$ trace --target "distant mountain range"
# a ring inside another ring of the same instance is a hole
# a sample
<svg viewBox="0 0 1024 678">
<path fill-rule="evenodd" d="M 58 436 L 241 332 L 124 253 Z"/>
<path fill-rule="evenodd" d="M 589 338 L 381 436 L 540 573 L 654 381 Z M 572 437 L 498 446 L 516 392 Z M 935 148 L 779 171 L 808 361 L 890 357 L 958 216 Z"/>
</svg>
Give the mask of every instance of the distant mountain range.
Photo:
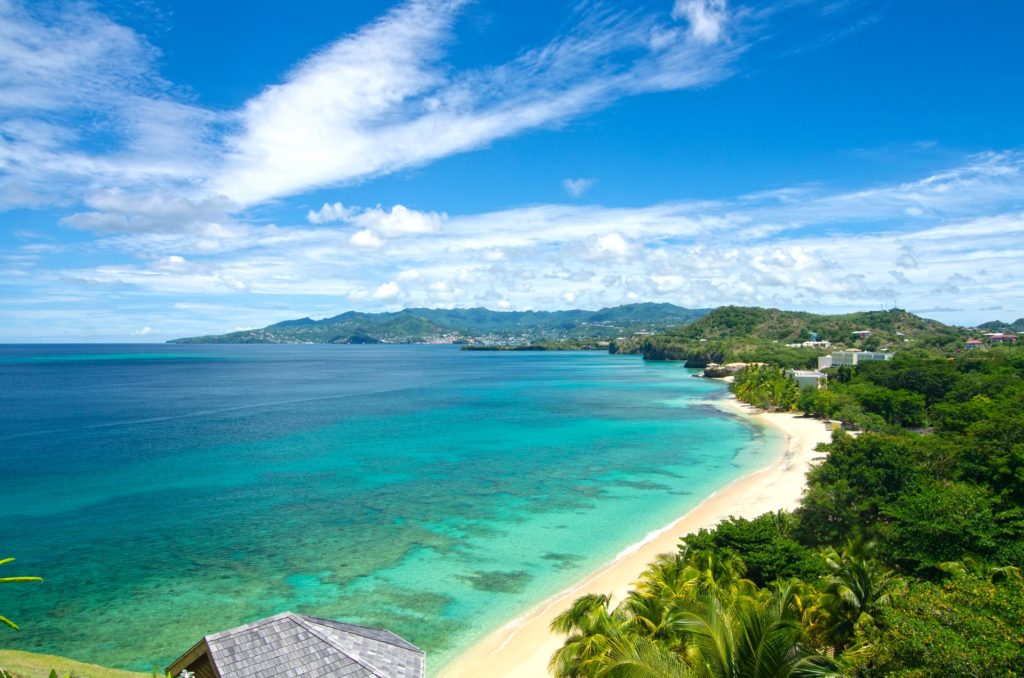
<svg viewBox="0 0 1024 678">
<path fill-rule="evenodd" d="M 416 308 L 386 313 L 364 313 L 352 311 L 320 320 L 305 318 L 280 322 L 260 329 L 239 331 L 226 334 L 175 339 L 168 343 L 436 343 L 470 342 L 503 345 L 566 341 L 576 339 L 613 339 L 642 332 L 661 332 L 687 324 L 707 314 L 711 309 L 689 309 L 666 303 L 636 303 L 597 310 L 531 311 L 493 311 L 485 308 L 451 309 Z"/>
</svg>

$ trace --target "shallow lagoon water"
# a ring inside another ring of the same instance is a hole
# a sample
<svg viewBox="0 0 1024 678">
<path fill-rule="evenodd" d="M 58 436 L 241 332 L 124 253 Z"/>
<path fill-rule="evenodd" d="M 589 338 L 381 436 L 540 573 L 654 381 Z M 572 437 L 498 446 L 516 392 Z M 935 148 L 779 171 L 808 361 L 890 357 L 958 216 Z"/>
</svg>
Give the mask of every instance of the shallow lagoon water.
<svg viewBox="0 0 1024 678">
<path fill-rule="evenodd" d="M 4 638 L 6 645 L 143 671 L 167 663 L 203 635 L 287 609 L 391 629 L 425 649 L 434 670 L 478 638 L 591 571 L 731 480 L 769 462 L 777 449 L 776 434 L 723 414 L 705 403 L 724 394 L 723 385 L 697 379 L 677 365 L 591 352 L 551 353 L 462 352 L 452 346 L 117 346 L 0 346 L 0 452 L 5 500 L 0 506 L 0 555 L 18 557 L 5 574 L 38 573 L 46 582 L 0 590 L 0 610 L 25 629 Z"/>
</svg>

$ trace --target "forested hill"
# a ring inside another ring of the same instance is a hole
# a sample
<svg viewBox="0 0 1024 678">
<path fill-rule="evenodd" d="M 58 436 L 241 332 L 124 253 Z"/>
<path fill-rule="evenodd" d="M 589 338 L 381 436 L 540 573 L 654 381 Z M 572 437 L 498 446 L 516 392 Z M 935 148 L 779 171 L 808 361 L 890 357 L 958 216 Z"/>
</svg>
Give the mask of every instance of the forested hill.
<svg viewBox="0 0 1024 678">
<path fill-rule="evenodd" d="M 655 336 L 634 338 L 614 343 L 612 351 L 641 353 L 649 360 L 686 360 L 690 366 L 705 366 L 708 362 L 749 361 L 773 362 L 795 367 L 810 366 L 822 350 L 789 348 L 785 345 L 815 339 L 842 346 L 869 350 L 907 348 L 952 348 L 966 336 L 965 330 L 920 317 L 901 309 L 827 315 L 751 307 L 725 306 L 712 311 L 693 323 Z M 870 331 L 870 336 L 853 335 L 864 330 Z"/>
<path fill-rule="evenodd" d="M 996 321 L 992 321 L 984 323 L 978 326 L 978 329 L 988 332 L 1021 333 L 1024 333 L 1024 318 L 1019 318 L 1011 323 Z"/>
<path fill-rule="evenodd" d="M 513 344 L 521 342 L 560 341 L 579 338 L 610 339 L 639 332 L 657 332 L 684 325 L 706 314 L 709 309 L 689 309 L 665 303 L 639 303 L 596 310 L 534 311 L 493 311 L 485 308 L 453 309 L 414 308 L 390 313 L 362 313 L 353 311 L 319 321 L 308 318 L 285 321 L 262 328 L 215 335 L 177 339 L 168 343 L 405 343 L 430 342 L 437 343 L 471 339 L 495 344 Z"/>
</svg>

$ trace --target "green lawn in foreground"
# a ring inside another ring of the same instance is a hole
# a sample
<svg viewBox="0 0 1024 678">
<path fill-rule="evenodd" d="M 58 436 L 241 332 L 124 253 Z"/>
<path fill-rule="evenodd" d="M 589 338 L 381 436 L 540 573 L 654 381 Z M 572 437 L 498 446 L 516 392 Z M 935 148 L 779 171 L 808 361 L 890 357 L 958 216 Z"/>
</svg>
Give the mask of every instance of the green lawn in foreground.
<svg viewBox="0 0 1024 678">
<path fill-rule="evenodd" d="M 56 670 L 61 678 L 70 672 L 76 678 L 152 678 L 151 674 L 110 669 L 57 656 L 10 650 L 0 650 L 0 669 L 4 669 L 15 678 L 48 678 L 51 670 Z"/>
</svg>

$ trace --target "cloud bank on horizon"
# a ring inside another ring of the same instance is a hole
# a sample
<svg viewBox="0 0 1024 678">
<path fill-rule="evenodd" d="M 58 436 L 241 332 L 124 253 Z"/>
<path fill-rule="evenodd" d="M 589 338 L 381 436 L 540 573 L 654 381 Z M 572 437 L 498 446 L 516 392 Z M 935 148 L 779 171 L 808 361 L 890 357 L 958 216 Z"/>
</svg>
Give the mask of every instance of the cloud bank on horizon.
<svg viewBox="0 0 1024 678">
<path fill-rule="evenodd" d="M 457 0 L 412 0 L 316 51 L 234 110 L 207 108 L 160 75 L 161 54 L 143 35 L 86 4 L 58 5 L 47 11 L 8 0 L 0 0 L 0 211 L 9 238 L 0 242 L 0 308 L 7 319 L 0 340 L 157 339 L 263 325 L 284 318 L 416 306 L 486 306 L 497 309 L 589 308 L 648 300 L 698 306 L 738 303 L 837 311 L 898 305 L 939 317 L 981 320 L 1024 311 L 1024 153 L 981 148 L 913 179 L 845 188 L 803 184 L 704 200 L 678 199 L 615 206 L 585 202 L 606 183 L 589 175 L 561 179 L 564 203 L 545 200 L 481 210 L 419 209 L 404 202 L 352 204 L 350 186 L 371 191 L 375 181 L 543 129 L 555 135 L 597 111 L 658 92 L 701 92 L 733 77 L 773 10 L 728 6 L 724 0 L 686 0 L 625 10 L 584 3 L 555 37 L 537 46 L 524 45 L 507 61 L 460 67 L 446 60 L 467 4 Z M 426 170 L 416 170 L 416 180 L 432 181 Z"/>
</svg>

